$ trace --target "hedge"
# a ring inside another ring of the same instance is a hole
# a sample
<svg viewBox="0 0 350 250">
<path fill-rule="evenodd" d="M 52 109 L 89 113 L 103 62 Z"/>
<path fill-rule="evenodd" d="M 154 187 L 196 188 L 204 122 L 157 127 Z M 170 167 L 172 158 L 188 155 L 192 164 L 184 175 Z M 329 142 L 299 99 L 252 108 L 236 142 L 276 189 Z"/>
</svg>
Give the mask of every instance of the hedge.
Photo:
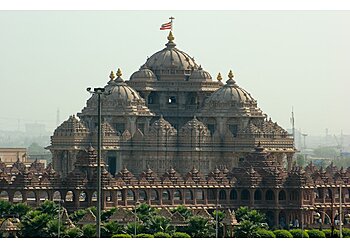
<svg viewBox="0 0 350 250">
<path fill-rule="evenodd" d="M 174 238 L 191 238 L 189 234 L 181 232 L 176 232 L 171 236 Z"/>
<path fill-rule="evenodd" d="M 288 231 L 292 234 L 293 238 L 309 238 L 309 237 L 308 233 L 304 230 L 298 229 L 295 229 Z"/>
<path fill-rule="evenodd" d="M 285 230 L 276 230 L 272 232 L 275 234 L 276 238 L 293 238 L 292 234 L 289 231 Z"/>
<path fill-rule="evenodd" d="M 154 238 L 154 236 L 150 234 L 146 234 L 142 233 L 144 234 L 138 234 L 137 233 L 136 238 Z"/>
<path fill-rule="evenodd" d="M 349 238 L 350 236 L 350 229 L 346 228 L 343 228 L 342 230 L 342 234 L 344 238 Z"/>
<path fill-rule="evenodd" d="M 257 233 L 256 238 L 276 238 L 275 234 L 272 231 L 264 229 L 258 229 L 256 233 L 256 235 Z"/>
<path fill-rule="evenodd" d="M 325 233 L 326 238 L 332 238 L 331 235 L 331 229 L 326 229 L 322 231 Z M 334 229 L 334 233 L 333 238 L 339 238 L 339 230 Z"/>
<path fill-rule="evenodd" d="M 154 238 L 171 238 L 170 234 L 162 232 L 158 232 L 154 234 Z"/>
<path fill-rule="evenodd" d="M 131 235 L 127 234 L 116 234 L 111 237 L 113 238 L 132 238 Z"/>
<path fill-rule="evenodd" d="M 309 238 L 326 238 L 326 237 L 324 232 L 317 229 L 311 229 L 313 230 L 308 230 L 307 232 L 309 236 Z"/>
</svg>

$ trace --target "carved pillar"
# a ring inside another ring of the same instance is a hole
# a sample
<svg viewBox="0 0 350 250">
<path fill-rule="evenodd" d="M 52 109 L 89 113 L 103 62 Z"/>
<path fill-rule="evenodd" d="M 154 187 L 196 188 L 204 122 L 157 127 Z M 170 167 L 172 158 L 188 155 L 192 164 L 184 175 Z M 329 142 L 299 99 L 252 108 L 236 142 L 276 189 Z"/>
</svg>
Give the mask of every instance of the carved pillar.
<svg viewBox="0 0 350 250">
<path fill-rule="evenodd" d="M 250 207 L 254 207 L 254 194 L 256 189 L 254 188 L 253 188 L 249 190 L 250 194 Z"/>
</svg>

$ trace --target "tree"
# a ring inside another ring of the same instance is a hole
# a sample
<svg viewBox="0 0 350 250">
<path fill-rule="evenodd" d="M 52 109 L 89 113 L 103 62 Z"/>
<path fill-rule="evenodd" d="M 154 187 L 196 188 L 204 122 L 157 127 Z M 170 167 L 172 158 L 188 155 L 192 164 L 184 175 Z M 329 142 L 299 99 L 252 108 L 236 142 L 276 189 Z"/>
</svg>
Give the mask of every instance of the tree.
<svg viewBox="0 0 350 250">
<path fill-rule="evenodd" d="M 192 215 L 191 209 L 190 211 L 187 207 L 186 207 L 182 205 L 181 205 L 177 207 L 172 211 L 173 213 L 177 212 L 181 214 L 185 219 L 189 219 Z"/>
<path fill-rule="evenodd" d="M 20 233 L 21 233 L 23 237 L 30 238 L 49 237 L 47 233 L 46 227 L 48 222 L 52 219 L 50 215 L 41 212 L 37 210 L 33 211 L 31 211 L 24 216 L 23 217 L 21 221 L 22 229 Z"/>
<path fill-rule="evenodd" d="M 80 228 L 76 227 L 72 228 L 66 228 L 66 231 L 65 229 L 63 237 L 70 238 L 81 238 L 83 236 L 83 232 Z"/>
<path fill-rule="evenodd" d="M 252 210 L 247 207 L 240 207 L 236 212 L 236 218 L 239 223 L 240 224 L 235 227 L 234 232 L 235 237 L 248 238 L 254 237 L 258 237 L 258 230 L 261 229 L 266 229 L 267 225 L 265 215 L 256 210 Z"/>
<path fill-rule="evenodd" d="M 0 214 L 1 218 L 3 218 L 7 216 L 9 213 L 10 215 L 11 207 L 11 203 L 10 203 L 7 201 L 0 200 Z"/>
<path fill-rule="evenodd" d="M 32 210 L 31 207 L 23 203 L 17 203 L 19 204 L 14 204 L 10 209 L 10 213 L 12 214 L 16 214 L 16 217 L 17 215 L 19 219 L 20 219 L 30 211 Z"/>
<path fill-rule="evenodd" d="M 105 238 L 109 238 L 116 234 L 121 234 L 125 233 L 125 231 L 124 227 L 116 222 L 112 221 L 111 221 L 103 224 L 101 228 L 101 237 Z"/>
<path fill-rule="evenodd" d="M 96 233 L 96 225 L 94 224 L 87 224 L 82 227 L 83 235 L 84 238 L 96 238 L 97 234 Z"/>
<path fill-rule="evenodd" d="M 214 223 L 208 219 L 200 216 L 194 216 L 190 218 L 188 223 L 189 223 L 187 227 L 185 227 L 185 231 L 194 238 L 205 238 L 214 237 L 215 234 Z"/>
<path fill-rule="evenodd" d="M 156 215 L 149 218 L 149 220 L 145 222 L 146 231 L 151 234 L 153 234 L 159 232 L 170 233 L 174 231 L 174 230 L 170 223 L 170 219 L 163 216 Z"/>
</svg>

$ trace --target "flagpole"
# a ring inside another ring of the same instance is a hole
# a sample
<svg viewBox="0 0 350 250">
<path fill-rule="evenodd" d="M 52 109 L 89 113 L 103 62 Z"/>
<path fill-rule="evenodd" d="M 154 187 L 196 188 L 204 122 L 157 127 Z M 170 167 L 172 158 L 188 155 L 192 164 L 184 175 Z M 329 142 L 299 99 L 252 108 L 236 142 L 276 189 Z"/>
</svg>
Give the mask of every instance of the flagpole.
<svg viewBox="0 0 350 250">
<path fill-rule="evenodd" d="M 175 18 L 171 16 L 169 19 L 171 20 L 171 31 L 173 31 L 173 21 Z"/>
</svg>

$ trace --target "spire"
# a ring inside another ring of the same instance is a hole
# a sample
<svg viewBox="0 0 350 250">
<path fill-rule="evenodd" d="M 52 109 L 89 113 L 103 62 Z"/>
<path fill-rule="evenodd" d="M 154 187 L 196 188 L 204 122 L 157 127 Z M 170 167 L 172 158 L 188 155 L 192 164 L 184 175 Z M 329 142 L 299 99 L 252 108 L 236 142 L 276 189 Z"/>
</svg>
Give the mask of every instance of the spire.
<svg viewBox="0 0 350 250">
<path fill-rule="evenodd" d="M 115 71 L 111 71 L 110 75 L 109 76 L 110 80 L 113 81 L 114 80 L 116 76 L 114 72 Z"/>
<path fill-rule="evenodd" d="M 119 67 L 116 74 L 117 76 L 117 77 L 114 81 L 118 83 L 121 83 L 125 81 L 121 78 L 122 74 L 121 70 Z"/>
<path fill-rule="evenodd" d="M 235 84 L 235 81 L 233 80 L 234 76 L 233 72 L 231 71 L 233 70 L 230 70 L 228 76 L 229 78 L 230 79 L 225 82 L 229 85 L 231 85 Z"/>
<path fill-rule="evenodd" d="M 169 42 L 173 42 L 174 41 L 174 37 L 172 33 L 172 31 L 170 31 L 168 37 L 167 37 Z"/>
<path fill-rule="evenodd" d="M 220 71 L 217 76 L 217 80 L 220 81 L 222 80 L 222 77 Z"/>
<path fill-rule="evenodd" d="M 168 49 L 169 47 L 170 49 L 175 47 L 177 45 L 173 42 L 175 38 L 174 37 L 172 31 L 170 31 L 168 37 L 167 36 L 168 42 L 166 45 Z"/>
</svg>

